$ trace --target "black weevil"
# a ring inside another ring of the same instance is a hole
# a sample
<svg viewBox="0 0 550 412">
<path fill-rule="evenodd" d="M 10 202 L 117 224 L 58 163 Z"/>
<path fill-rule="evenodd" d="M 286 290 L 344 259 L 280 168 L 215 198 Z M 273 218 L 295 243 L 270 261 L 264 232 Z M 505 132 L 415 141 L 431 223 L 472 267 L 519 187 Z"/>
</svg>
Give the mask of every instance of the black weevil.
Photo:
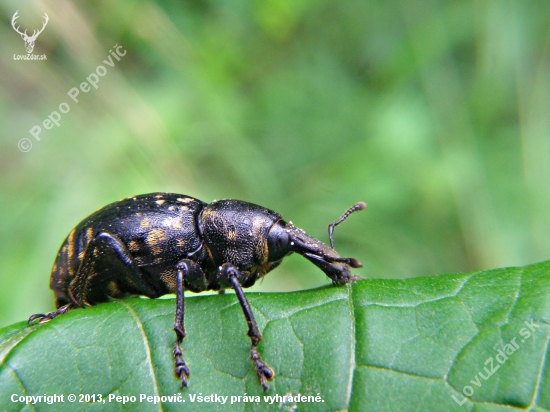
<svg viewBox="0 0 550 412">
<path fill-rule="evenodd" d="M 36 320 L 43 323 L 65 313 L 72 308 L 89 306 L 115 298 L 122 298 L 129 295 L 143 295 L 153 299 L 169 293 L 176 293 L 176 311 L 174 328 L 177 338 L 174 347 L 175 373 L 185 388 L 188 384 L 189 369 L 184 360 L 181 343 L 185 336 L 184 323 L 184 290 L 196 291 L 234 289 L 245 316 L 251 341 L 251 357 L 263 389 L 268 390 L 267 380 L 274 378 L 274 372 L 262 359 L 256 348 L 262 338 L 250 306 L 241 288 L 250 286 L 280 264 L 283 258 L 294 252 L 299 253 L 321 269 L 336 284 L 345 284 L 358 280 L 360 276 L 351 276 L 351 268 L 361 267 L 361 262 L 351 258 L 343 258 L 335 251 L 332 236 L 334 227 L 345 220 L 351 213 L 365 208 L 367 204 L 360 202 L 348 209 L 341 218 L 329 226 L 330 247 L 310 236 L 290 222 L 286 223 L 278 213 L 260 206 L 237 200 L 219 200 L 209 204 L 188 196 L 169 193 L 153 193 L 124 199 L 106 206 L 86 218 L 72 230 L 60 248 L 51 273 L 50 289 L 54 290 L 57 310 L 47 314 L 34 314 L 29 319 L 29 324 Z"/>
</svg>

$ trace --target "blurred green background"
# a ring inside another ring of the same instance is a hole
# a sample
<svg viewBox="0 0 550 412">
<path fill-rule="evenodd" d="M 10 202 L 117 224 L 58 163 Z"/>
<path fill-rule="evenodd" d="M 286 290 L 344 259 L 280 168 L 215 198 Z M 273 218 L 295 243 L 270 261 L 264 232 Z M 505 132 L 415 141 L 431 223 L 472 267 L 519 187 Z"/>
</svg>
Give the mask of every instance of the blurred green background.
<svg viewBox="0 0 550 412">
<path fill-rule="evenodd" d="M 156 191 L 174 191 L 209 201 L 222 198 L 239 198 L 274 209 L 312 235 L 327 241 L 326 226 L 356 201 L 365 200 L 370 206 L 336 229 L 335 244 L 340 254 L 361 259 L 365 268 L 355 271 L 363 277 L 396 278 L 520 265 L 550 259 L 550 1 L 372 1 L 368 0 L 144 1 L 5 1 L 1 2 L 0 101 L 0 327 L 53 308 L 53 297 L 48 287 L 50 269 L 60 244 L 73 226 L 101 206 L 127 196 Z M 301 257 L 292 256 L 253 290 L 274 291 L 303 289 L 329 283 L 324 274 Z M 14 55 L 25 54 L 24 42 L 11 26 L 11 18 L 18 9 L 21 29 L 41 28 L 43 12 L 49 14 L 49 23 L 37 39 L 34 54 L 48 56 L 46 61 L 14 61 Z M 56 128 L 42 131 L 38 142 L 28 132 L 65 102 L 71 106 Z M 77 104 L 66 93 L 79 85 L 102 64 L 107 70 L 95 89 L 79 95 Z M 103 63 L 117 43 L 128 53 L 112 68 Z M 19 151 L 17 142 L 27 137 L 33 145 L 29 152 Z"/>
</svg>

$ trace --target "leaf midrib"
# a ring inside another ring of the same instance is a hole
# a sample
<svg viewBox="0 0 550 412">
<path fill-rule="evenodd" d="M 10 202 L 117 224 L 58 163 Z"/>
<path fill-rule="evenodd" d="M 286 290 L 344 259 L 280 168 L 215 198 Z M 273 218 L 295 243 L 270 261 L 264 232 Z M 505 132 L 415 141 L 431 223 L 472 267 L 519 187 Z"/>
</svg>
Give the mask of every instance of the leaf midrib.
<svg viewBox="0 0 550 412">
<path fill-rule="evenodd" d="M 150 370 L 150 374 L 153 381 L 154 396 L 160 396 L 160 393 L 157 379 L 152 360 L 152 355 L 149 340 L 143 327 L 141 320 L 138 315 L 132 307 L 122 300 L 116 302 L 126 308 L 131 315 L 135 322 L 141 336 L 142 340 L 146 353 L 146 361 Z M 163 412 L 162 404 L 160 402 L 155 405 L 158 405 L 157 410 Z"/>
</svg>

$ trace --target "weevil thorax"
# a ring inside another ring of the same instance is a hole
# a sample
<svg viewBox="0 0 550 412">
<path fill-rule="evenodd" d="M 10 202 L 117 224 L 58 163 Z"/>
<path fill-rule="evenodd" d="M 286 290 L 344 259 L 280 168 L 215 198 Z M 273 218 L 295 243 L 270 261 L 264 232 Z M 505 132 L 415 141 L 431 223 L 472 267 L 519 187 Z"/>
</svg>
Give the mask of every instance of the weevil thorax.
<svg viewBox="0 0 550 412">
<path fill-rule="evenodd" d="M 253 274 L 259 267 L 267 263 L 269 255 L 268 250 L 267 234 L 274 223 L 281 219 L 280 215 L 270 210 L 257 205 L 241 201 L 227 199 L 213 202 L 205 206 L 200 216 L 200 229 L 206 247 L 215 266 L 220 266 L 225 263 L 230 263 L 236 266 L 243 272 L 249 272 Z M 243 278 L 242 282 L 246 283 Z"/>
<path fill-rule="evenodd" d="M 315 238 L 309 235 L 301 229 L 292 224 L 294 223 L 290 222 L 283 227 L 289 238 L 289 250 L 300 254 L 318 267 L 336 284 L 345 284 L 360 279 L 360 277 L 351 275 L 351 269 L 361 267 L 361 263 L 355 259 L 351 258 L 343 258 L 332 248 Z"/>
</svg>

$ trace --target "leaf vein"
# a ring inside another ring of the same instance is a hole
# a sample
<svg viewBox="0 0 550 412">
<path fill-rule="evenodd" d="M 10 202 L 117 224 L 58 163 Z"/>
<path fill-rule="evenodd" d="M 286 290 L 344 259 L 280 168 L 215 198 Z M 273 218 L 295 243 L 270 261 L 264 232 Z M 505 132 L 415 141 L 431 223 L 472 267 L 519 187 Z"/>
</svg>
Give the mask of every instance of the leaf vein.
<svg viewBox="0 0 550 412">
<path fill-rule="evenodd" d="M 140 319 L 139 317 L 133 308 L 125 302 L 119 299 L 118 303 L 125 307 L 132 316 L 141 335 L 144 345 L 146 354 L 147 362 L 149 366 L 153 383 L 153 388 L 155 396 L 160 396 L 158 388 L 158 384 L 152 360 L 151 348 L 146 334 Z M 159 402 L 158 407 L 158 411 L 163 411 L 162 405 Z"/>
</svg>

